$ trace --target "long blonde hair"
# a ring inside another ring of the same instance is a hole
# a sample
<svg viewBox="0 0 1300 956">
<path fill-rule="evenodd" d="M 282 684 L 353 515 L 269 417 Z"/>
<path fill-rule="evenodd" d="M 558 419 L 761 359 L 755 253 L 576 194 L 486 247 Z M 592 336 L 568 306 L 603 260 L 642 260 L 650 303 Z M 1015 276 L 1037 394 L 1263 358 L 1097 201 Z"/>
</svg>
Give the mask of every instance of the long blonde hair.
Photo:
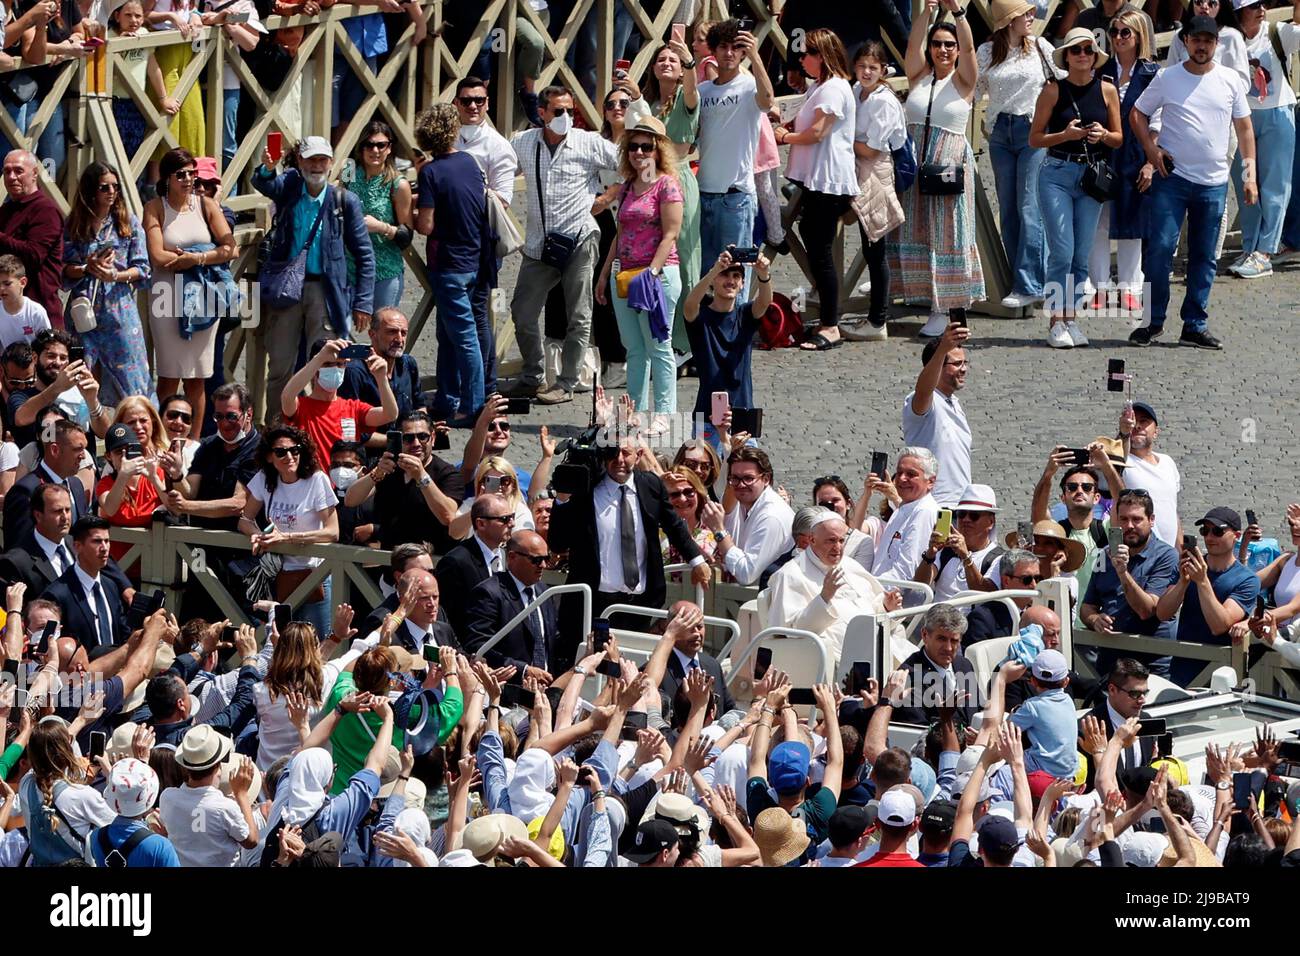
<svg viewBox="0 0 1300 956">
<path fill-rule="evenodd" d="M 162 419 L 153 404 L 146 397 L 137 395 L 124 397 L 115 409 L 114 424 L 122 423 L 128 414 L 139 409 L 143 409 L 151 420 L 152 446 L 155 455 L 168 451 L 169 442 Z"/>
<path fill-rule="evenodd" d="M 1112 24 L 1119 23 L 1129 28 L 1134 32 L 1137 43 L 1137 60 L 1152 60 L 1152 38 L 1148 35 L 1145 17 L 1135 10 L 1123 10 L 1112 19 Z"/>
<path fill-rule="evenodd" d="M 508 493 L 504 489 L 498 492 L 517 512 L 522 499 L 515 467 L 505 458 L 501 456 L 491 456 L 482 460 L 475 470 L 472 486 L 474 496 L 479 496 L 479 487 L 484 477 L 490 472 L 499 472 L 504 479 L 509 479 L 511 489 Z"/>
<path fill-rule="evenodd" d="M 71 737 L 66 727 L 59 721 L 51 720 L 36 724 L 27 747 L 28 759 L 44 804 L 53 807 L 55 784 L 61 780 L 70 783 L 80 784 L 87 782 L 84 767 L 74 753 Z"/>
<path fill-rule="evenodd" d="M 313 624 L 302 622 L 295 622 L 288 625 L 283 633 L 277 639 L 267 671 L 265 682 L 272 702 L 277 696 L 293 692 L 301 692 L 312 702 L 318 705 L 322 700 L 323 680 L 323 663 L 319 648 L 319 639 Z"/>
</svg>

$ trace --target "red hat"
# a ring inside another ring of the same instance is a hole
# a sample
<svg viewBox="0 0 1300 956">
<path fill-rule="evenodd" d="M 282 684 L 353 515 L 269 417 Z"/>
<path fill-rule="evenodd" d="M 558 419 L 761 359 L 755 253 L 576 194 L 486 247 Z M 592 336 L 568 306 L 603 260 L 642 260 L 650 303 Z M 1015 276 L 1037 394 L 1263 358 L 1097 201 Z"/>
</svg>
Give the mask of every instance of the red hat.
<svg viewBox="0 0 1300 956">
<path fill-rule="evenodd" d="M 1041 798 L 1054 779 L 1053 775 L 1049 771 L 1037 770 L 1027 775 L 1032 798 L 1037 800 Z"/>
<path fill-rule="evenodd" d="M 212 157 L 199 157 L 195 159 L 196 167 L 196 178 L 200 180 L 220 182 L 221 178 L 216 160 Z"/>
</svg>

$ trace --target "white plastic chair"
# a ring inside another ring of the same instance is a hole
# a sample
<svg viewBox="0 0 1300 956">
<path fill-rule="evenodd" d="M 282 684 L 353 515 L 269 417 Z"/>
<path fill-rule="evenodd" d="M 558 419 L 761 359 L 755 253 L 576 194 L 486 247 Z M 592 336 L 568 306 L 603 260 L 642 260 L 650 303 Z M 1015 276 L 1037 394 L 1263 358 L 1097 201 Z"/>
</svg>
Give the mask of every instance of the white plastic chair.
<svg viewBox="0 0 1300 956">
<path fill-rule="evenodd" d="M 964 655 L 974 668 L 981 688 L 988 687 L 997 666 L 1006 656 L 1008 649 L 1017 638 L 1010 636 L 978 641 L 964 650 Z"/>
</svg>

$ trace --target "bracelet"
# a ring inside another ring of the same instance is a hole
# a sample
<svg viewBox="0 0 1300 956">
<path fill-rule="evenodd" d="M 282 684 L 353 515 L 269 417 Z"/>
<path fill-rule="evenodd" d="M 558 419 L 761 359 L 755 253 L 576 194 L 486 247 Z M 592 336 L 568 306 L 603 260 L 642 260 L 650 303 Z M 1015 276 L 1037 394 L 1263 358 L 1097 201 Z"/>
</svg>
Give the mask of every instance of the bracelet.
<svg viewBox="0 0 1300 956">
<path fill-rule="evenodd" d="M 399 775 L 397 779 L 400 781 L 407 781 L 411 780 L 411 775 Z"/>
<path fill-rule="evenodd" d="M 592 800 L 606 797 L 607 792 L 603 789 L 601 789 L 592 794 Z"/>
<path fill-rule="evenodd" d="M 498 704 L 489 704 L 485 711 L 491 711 L 495 710 L 499 712 L 501 708 Z"/>
<path fill-rule="evenodd" d="M 922 562 L 927 564 L 931 564 L 935 563 L 935 557 L 931 556 L 924 552 L 921 557 Z"/>
<path fill-rule="evenodd" d="M 965 18 L 966 14 L 965 8 L 962 8 L 952 12 L 952 16 L 956 19 L 961 19 Z"/>
<path fill-rule="evenodd" d="M 771 279 L 770 275 L 766 277 L 758 277 L 758 281 L 761 283 L 770 283 Z"/>
<path fill-rule="evenodd" d="M 777 712 L 773 709 L 765 705 L 761 708 L 762 713 L 771 714 L 769 715 L 775 716 Z"/>
</svg>

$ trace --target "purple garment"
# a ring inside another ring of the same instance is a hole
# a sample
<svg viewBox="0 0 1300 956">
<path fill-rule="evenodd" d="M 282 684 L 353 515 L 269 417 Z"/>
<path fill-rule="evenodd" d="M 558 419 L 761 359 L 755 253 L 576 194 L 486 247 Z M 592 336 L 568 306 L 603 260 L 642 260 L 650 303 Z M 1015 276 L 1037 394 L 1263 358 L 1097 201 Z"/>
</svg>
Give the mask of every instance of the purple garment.
<svg viewBox="0 0 1300 956">
<path fill-rule="evenodd" d="M 661 279 L 646 268 L 633 278 L 628 288 L 627 305 L 631 309 L 648 313 L 651 333 L 658 342 L 668 341 L 670 334 L 670 324 L 666 300 Z"/>
</svg>

